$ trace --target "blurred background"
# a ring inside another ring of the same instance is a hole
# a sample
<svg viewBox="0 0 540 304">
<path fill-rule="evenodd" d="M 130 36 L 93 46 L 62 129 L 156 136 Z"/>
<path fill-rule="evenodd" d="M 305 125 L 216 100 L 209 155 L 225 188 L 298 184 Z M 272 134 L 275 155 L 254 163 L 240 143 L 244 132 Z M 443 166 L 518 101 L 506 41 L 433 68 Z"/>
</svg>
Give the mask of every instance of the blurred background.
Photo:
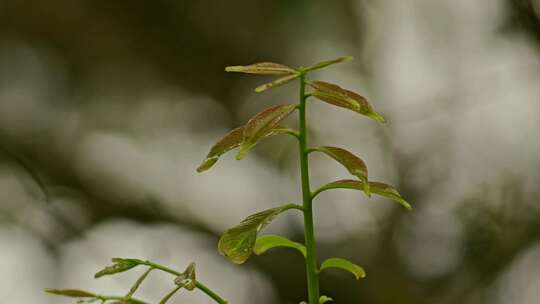
<svg viewBox="0 0 540 304">
<path fill-rule="evenodd" d="M 298 66 L 352 54 L 356 60 L 314 73 L 311 78 L 334 82 L 365 95 L 390 122 L 382 126 L 356 114 L 315 101 L 309 103 L 309 129 L 312 145 L 337 145 L 361 155 L 369 167 L 371 179 L 393 183 L 414 206 L 412 213 L 387 200 L 369 199 L 355 191 L 327 191 L 315 201 L 316 233 L 319 259 L 342 256 L 364 266 L 369 276 L 358 283 L 347 272 L 329 271 L 321 275 L 322 292 L 339 303 L 534 304 L 540 296 L 540 137 L 540 0 L 511 0 L 247 1 L 132 1 L 0 0 L 0 214 L 0 295 L 4 303 L 73 303 L 68 300 L 43 294 L 43 287 L 80 288 L 101 293 L 124 294 L 142 269 L 94 281 L 93 274 L 117 256 L 149 259 L 183 270 L 191 261 L 197 262 L 199 278 L 233 303 L 298 303 L 306 298 L 303 259 L 291 250 L 277 249 L 235 267 L 216 252 L 218 236 L 250 213 L 300 199 L 296 141 L 282 135 L 262 142 L 241 162 L 226 154 L 211 171 L 198 175 L 195 170 L 214 142 L 264 108 L 277 103 L 296 102 L 296 82 L 258 95 L 252 89 L 270 79 L 265 77 L 224 73 L 224 66 L 268 61 Z M 312 187 L 349 175 L 345 170 L 323 155 L 311 157 Z M 278 217 L 265 232 L 283 234 L 294 240 L 302 241 L 302 222 L 295 212 Z M 155 273 L 137 296 L 156 304 L 172 287 L 172 277 Z M 212 303 L 199 292 L 181 292 L 170 303 Z M 286 122 L 295 127 L 294 116 Z"/>
</svg>

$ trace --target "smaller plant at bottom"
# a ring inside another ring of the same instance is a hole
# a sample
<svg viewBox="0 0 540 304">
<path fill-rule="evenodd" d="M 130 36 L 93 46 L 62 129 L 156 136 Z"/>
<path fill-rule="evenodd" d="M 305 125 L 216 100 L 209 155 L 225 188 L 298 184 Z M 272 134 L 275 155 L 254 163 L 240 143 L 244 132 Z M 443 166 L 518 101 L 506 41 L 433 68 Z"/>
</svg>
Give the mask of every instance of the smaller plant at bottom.
<svg viewBox="0 0 540 304">
<path fill-rule="evenodd" d="M 216 302 L 222 304 L 226 304 L 226 301 L 202 283 L 196 279 L 195 263 L 191 263 L 184 272 L 180 272 L 153 262 L 136 259 L 122 258 L 112 258 L 114 264 L 106 267 L 102 270 L 96 273 L 94 277 L 98 278 L 127 271 L 138 266 L 144 266 L 148 268 L 136 281 L 127 293 L 122 296 L 103 295 L 77 289 L 46 289 L 47 293 L 64 296 L 78 299 L 77 303 L 98 303 L 121 304 L 147 304 L 147 302 L 133 297 L 135 293 L 144 281 L 153 270 L 159 270 L 170 274 L 175 277 L 173 281 L 174 287 L 169 293 L 162 298 L 159 304 L 166 304 L 179 290 L 184 289 L 191 291 L 197 289 L 201 291 Z"/>
</svg>

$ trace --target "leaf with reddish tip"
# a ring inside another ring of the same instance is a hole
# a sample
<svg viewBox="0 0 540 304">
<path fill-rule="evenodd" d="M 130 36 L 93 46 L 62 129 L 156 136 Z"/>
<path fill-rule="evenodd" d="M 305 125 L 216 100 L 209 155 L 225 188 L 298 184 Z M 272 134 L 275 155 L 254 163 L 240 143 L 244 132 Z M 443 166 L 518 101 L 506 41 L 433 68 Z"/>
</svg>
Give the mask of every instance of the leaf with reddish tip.
<svg viewBox="0 0 540 304">
<path fill-rule="evenodd" d="M 56 295 L 67 296 L 65 297 L 84 298 L 94 298 L 97 296 L 94 294 L 83 290 L 73 289 L 46 289 L 45 292 Z"/>
<path fill-rule="evenodd" d="M 363 268 L 345 259 L 341 258 L 330 258 L 326 260 L 321 264 L 321 265 L 320 271 L 322 271 L 329 268 L 337 268 L 348 271 L 353 274 L 356 278 L 358 280 L 365 277 L 367 275 L 366 274 Z"/>
<path fill-rule="evenodd" d="M 298 72 L 294 74 L 285 76 L 277 79 L 269 83 L 264 84 L 259 86 L 255 88 L 255 92 L 260 93 L 272 88 L 283 85 L 301 76 Z"/>
<path fill-rule="evenodd" d="M 259 113 L 250 119 L 246 124 L 243 131 L 243 137 L 239 152 L 236 157 L 239 160 L 244 158 L 244 157 L 251 148 L 256 145 L 258 141 L 272 132 L 272 130 L 276 128 L 280 122 L 294 111 L 297 105 L 279 105 L 267 109 Z"/>
<path fill-rule="evenodd" d="M 318 63 L 310 66 L 303 69 L 306 72 L 311 71 L 323 68 L 327 66 L 352 60 L 354 58 L 351 56 L 344 56 L 332 60 L 324 61 Z"/>
<path fill-rule="evenodd" d="M 279 214 L 289 209 L 296 208 L 296 205 L 290 204 L 270 209 L 251 215 L 245 219 L 238 225 L 226 231 L 221 237 L 218 244 L 219 253 L 225 256 L 231 261 L 236 264 L 242 264 L 251 256 L 256 242 L 258 232 L 262 230 L 265 226 Z"/>
<path fill-rule="evenodd" d="M 369 186 L 370 192 L 390 199 L 398 203 L 408 210 L 412 210 L 412 207 L 400 194 L 395 188 L 387 184 L 380 182 L 369 182 Z M 353 189 L 363 191 L 365 191 L 365 187 L 364 182 L 355 180 L 346 179 L 344 180 L 339 180 L 325 185 L 316 190 L 313 194 L 313 197 L 324 191 L 334 189 Z"/>
<path fill-rule="evenodd" d="M 325 146 L 312 149 L 313 151 L 317 151 L 322 152 L 329 156 L 344 166 L 349 172 L 351 174 L 359 178 L 363 183 L 364 187 L 364 191 L 366 195 L 370 196 L 370 189 L 368 181 L 368 172 L 367 167 L 362 159 L 358 157 L 350 152 L 344 149 L 336 147 Z"/>
<path fill-rule="evenodd" d="M 287 75 L 297 73 L 297 71 L 289 67 L 282 64 L 275 63 L 269 62 L 260 62 L 262 63 L 257 63 L 245 66 L 229 66 L 225 68 L 225 71 L 230 72 L 238 72 L 251 74 L 268 75 Z"/>
<path fill-rule="evenodd" d="M 316 90 L 310 94 L 318 99 L 336 106 L 348 109 L 371 118 L 381 123 L 385 122 L 384 117 L 377 113 L 368 102 L 366 98 L 356 93 L 342 88 L 337 85 L 321 81 L 311 81 L 307 84 Z"/>
</svg>

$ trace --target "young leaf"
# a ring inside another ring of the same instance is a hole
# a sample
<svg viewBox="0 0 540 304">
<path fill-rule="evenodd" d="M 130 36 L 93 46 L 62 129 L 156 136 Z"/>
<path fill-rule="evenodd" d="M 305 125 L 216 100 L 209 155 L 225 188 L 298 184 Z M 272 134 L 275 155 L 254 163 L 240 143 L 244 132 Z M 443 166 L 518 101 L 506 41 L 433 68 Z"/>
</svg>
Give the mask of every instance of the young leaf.
<svg viewBox="0 0 540 304">
<path fill-rule="evenodd" d="M 238 72 L 251 74 L 268 75 L 287 75 L 297 73 L 297 71 L 287 66 L 280 64 L 269 62 L 263 62 L 261 63 L 257 63 L 245 66 L 229 66 L 225 68 L 225 72 Z"/>
<path fill-rule="evenodd" d="M 320 272 L 321 271 L 325 270 L 323 269 L 332 268 L 339 268 L 350 272 L 355 276 L 357 280 L 366 276 L 365 272 L 363 268 L 345 259 L 339 258 L 330 258 L 326 260 L 321 264 Z"/>
<path fill-rule="evenodd" d="M 385 123 L 385 119 L 373 109 L 366 99 L 366 98 L 354 92 L 342 88 L 337 85 L 321 81 L 312 81 L 307 83 L 316 90 L 311 94 L 318 99 L 336 106 L 348 109 L 371 118 L 381 123 Z"/>
<path fill-rule="evenodd" d="M 330 65 L 348 61 L 352 60 L 354 58 L 351 56 L 344 56 L 335 59 L 321 62 L 318 63 L 305 68 L 302 70 L 306 72 L 323 68 Z"/>
<path fill-rule="evenodd" d="M 259 86 L 255 88 L 255 92 L 260 93 L 272 88 L 275 87 L 283 85 L 297 78 L 301 75 L 300 73 L 296 73 L 294 74 L 288 75 L 277 79 L 269 83 L 264 84 Z"/>
<path fill-rule="evenodd" d="M 159 303 L 160 304 L 164 304 L 177 292 L 183 287 L 181 286 L 177 286 L 177 287 L 167 294 Z"/>
<path fill-rule="evenodd" d="M 143 261 L 135 259 L 131 259 L 113 258 L 112 260 L 115 264 L 106 267 L 102 270 L 98 272 L 94 275 L 95 278 L 99 278 L 106 275 L 110 275 L 126 271 L 142 263 L 143 263 Z"/>
<path fill-rule="evenodd" d="M 67 296 L 65 297 L 84 298 L 94 298 L 97 296 L 94 294 L 83 290 L 73 289 L 45 289 L 45 292 L 56 295 Z"/>
<path fill-rule="evenodd" d="M 145 279 L 146 279 L 149 274 L 154 268 L 148 268 L 137 280 L 131 288 L 127 295 L 125 297 L 126 299 L 130 299 L 140 286 Z"/>
<path fill-rule="evenodd" d="M 190 291 L 196 288 L 196 282 L 197 284 L 196 278 L 195 267 L 196 267 L 195 263 L 191 263 L 182 274 L 175 278 L 174 283 L 179 286 L 185 288 Z"/>
<path fill-rule="evenodd" d="M 295 249 L 299 251 L 306 258 L 306 249 L 304 245 L 290 240 L 284 237 L 276 235 L 265 235 L 257 239 L 253 250 L 255 254 L 260 255 L 264 253 L 270 249 L 277 247 L 287 247 Z"/>
<path fill-rule="evenodd" d="M 324 295 L 322 295 L 319 299 L 319 304 L 323 304 L 330 301 L 333 301 L 333 299 Z"/>
<path fill-rule="evenodd" d="M 380 195 L 393 200 L 409 210 L 413 207 L 405 200 L 395 188 L 387 184 L 380 182 L 369 182 L 370 192 Z M 364 182 L 359 181 L 355 180 L 345 179 L 347 180 L 339 180 L 325 185 L 318 189 L 313 193 L 313 198 L 320 193 L 327 190 L 340 188 L 345 189 L 354 189 L 364 191 L 365 187 Z"/>
<path fill-rule="evenodd" d="M 296 208 L 297 206 L 293 204 L 286 205 L 266 210 L 252 215 L 243 220 L 240 224 L 226 231 L 221 237 L 218 244 L 218 249 L 220 253 L 236 264 L 243 264 L 251 255 L 256 242 L 258 232 L 264 228 L 271 220 L 279 214 L 289 209 Z"/>
<path fill-rule="evenodd" d="M 363 189 L 366 195 L 370 196 L 370 189 L 368 181 L 368 173 L 367 168 L 363 160 L 346 150 L 341 148 L 326 146 L 322 147 L 313 148 L 312 150 L 322 152 L 329 156 L 344 166 L 349 172 L 351 174 L 359 178 L 363 183 L 364 189 Z"/>
<path fill-rule="evenodd" d="M 245 126 L 243 132 L 243 139 L 238 153 L 236 157 L 238 160 L 243 159 L 249 150 L 262 138 L 268 135 L 280 122 L 294 111 L 297 105 L 279 105 L 267 109 L 257 114 L 248 121 Z"/>
</svg>

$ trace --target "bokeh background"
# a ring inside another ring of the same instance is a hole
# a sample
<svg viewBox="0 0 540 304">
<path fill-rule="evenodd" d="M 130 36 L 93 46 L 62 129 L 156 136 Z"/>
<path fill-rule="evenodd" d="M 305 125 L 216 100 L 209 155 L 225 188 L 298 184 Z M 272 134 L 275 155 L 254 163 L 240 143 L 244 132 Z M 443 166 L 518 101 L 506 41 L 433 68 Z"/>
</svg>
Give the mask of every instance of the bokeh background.
<svg viewBox="0 0 540 304">
<path fill-rule="evenodd" d="M 197 262 L 199 278 L 233 303 L 297 303 L 305 299 L 305 278 L 302 258 L 295 252 L 278 249 L 234 267 L 215 251 L 219 234 L 253 212 L 300 199 L 296 142 L 285 135 L 264 141 L 241 163 L 228 154 L 210 171 L 200 175 L 194 171 L 212 144 L 228 130 L 244 123 L 250 116 L 275 103 L 296 102 L 296 83 L 259 95 L 252 90 L 268 78 L 224 73 L 224 66 L 269 60 L 297 66 L 351 54 L 356 60 L 315 73 L 313 78 L 335 82 L 366 95 L 390 123 L 381 126 L 356 114 L 314 101 L 309 106 L 309 129 L 313 144 L 339 145 L 363 156 L 373 179 L 394 183 L 416 208 L 408 213 L 388 200 L 368 199 L 354 191 L 326 192 L 315 201 L 316 231 L 319 257 L 343 256 L 365 267 L 369 277 L 357 283 L 349 273 L 329 271 L 321 276 L 322 291 L 340 303 L 533 304 L 540 298 L 540 85 L 540 0 L 434 0 L 324 1 L 294 0 L 180 1 L 0 0 L 0 268 L 0 297 L 4 303 L 72 303 L 43 293 L 45 287 L 76 287 L 103 293 L 123 294 L 143 269 L 94 281 L 92 275 L 116 256 L 151 259 L 181 270 L 190 262 Z M 321 155 L 311 157 L 313 186 L 348 176 L 345 170 Z M 156 304 L 172 287 L 172 278 L 154 273 L 137 296 Z M 275 220 L 266 232 L 283 234 L 294 240 L 302 240 L 302 223 L 297 214 L 291 212 Z M 211 303 L 200 293 L 181 292 L 170 303 Z"/>
</svg>

